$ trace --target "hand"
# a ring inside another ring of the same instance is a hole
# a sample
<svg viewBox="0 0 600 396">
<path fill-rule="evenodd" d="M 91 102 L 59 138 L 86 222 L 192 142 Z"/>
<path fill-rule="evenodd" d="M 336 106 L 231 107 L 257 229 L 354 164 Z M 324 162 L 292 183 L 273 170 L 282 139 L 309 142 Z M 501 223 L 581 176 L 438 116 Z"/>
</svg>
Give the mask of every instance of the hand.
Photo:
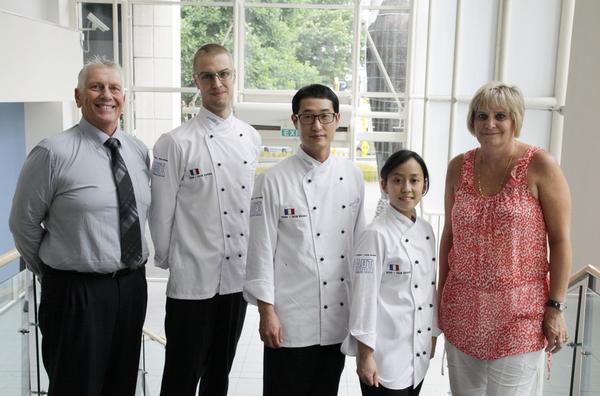
<svg viewBox="0 0 600 396">
<path fill-rule="evenodd" d="M 568 336 L 566 324 L 563 313 L 556 309 L 551 307 L 546 307 L 543 323 L 543 329 L 547 342 L 547 346 L 545 350 L 547 352 L 555 353 L 559 351 L 568 340 Z"/>
<path fill-rule="evenodd" d="M 366 351 L 361 351 L 359 348 L 359 353 L 357 357 L 357 373 L 361 381 L 366 384 L 370 386 L 378 387 L 379 384 L 378 379 L 377 367 L 372 350 Z"/>
<path fill-rule="evenodd" d="M 435 354 L 436 347 L 437 337 L 432 337 L 431 346 L 430 360 L 434 358 Z"/>
<path fill-rule="evenodd" d="M 259 330 L 260 338 L 268 348 L 278 348 L 282 346 L 283 342 L 283 331 L 278 317 L 272 305 L 263 303 L 259 308 L 260 317 Z"/>
</svg>

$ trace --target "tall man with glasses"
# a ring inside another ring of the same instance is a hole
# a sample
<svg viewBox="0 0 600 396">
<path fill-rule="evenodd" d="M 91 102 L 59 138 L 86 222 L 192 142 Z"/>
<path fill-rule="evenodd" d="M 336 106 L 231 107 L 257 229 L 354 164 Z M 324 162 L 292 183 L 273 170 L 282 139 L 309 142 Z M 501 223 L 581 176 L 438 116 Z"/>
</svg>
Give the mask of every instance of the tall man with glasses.
<svg viewBox="0 0 600 396">
<path fill-rule="evenodd" d="M 88 395 L 107 396 L 119 395 L 131 396 L 135 394 L 140 351 L 142 328 L 146 314 L 147 288 L 144 266 L 148 256 L 144 233 L 146 217 L 150 203 L 150 178 L 148 150 L 142 142 L 121 130 L 118 126 L 124 99 L 123 80 L 120 67 L 112 61 L 96 57 L 82 68 L 74 98 L 83 113 L 78 125 L 44 140 L 31 150 L 23 167 L 14 197 L 10 218 L 10 226 L 16 245 L 28 268 L 41 278 L 42 285 L 39 312 L 39 324 L 42 335 L 42 357 L 49 379 L 48 396 Z"/>
<path fill-rule="evenodd" d="M 349 312 L 347 290 L 349 263 L 354 241 L 364 225 L 363 210 L 364 184 L 361 172 L 348 160 L 330 155 L 331 143 L 340 120 L 338 97 L 324 85 L 315 84 L 301 88 L 292 99 L 292 120 L 300 135 L 301 145 L 296 155 L 267 170 L 258 177 L 252 197 L 250 215 L 250 239 L 244 295 L 249 302 L 258 305 L 260 320 L 259 330 L 261 339 L 264 343 L 263 396 L 336 396 L 345 359 L 339 348 L 347 332 Z"/>
<path fill-rule="evenodd" d="M 227 396 L 228 378 L 246 313 L 246 304 L 241 293 L 246 261 L 250 199 L 260 146 L 260 137 L 255 129 L 236 118 L 232 113 L 235 73 L 231 55 L 222 45 L 208 44 L 198 49 L 193 60 L 194 80 L 201 94 L 202 105 L 197 116 L 174 130 L 161 136 L 154 148 L 154 160 L 152 168 L 152 204 L 150 212 L 150 227 L 155 249 L 155 265 L 170 270 L 167 288 L 165 327 L 167 341 L 161 395 L 182 396 L 194 396 L 200 378 L 199 395 Z"/>
</svg>

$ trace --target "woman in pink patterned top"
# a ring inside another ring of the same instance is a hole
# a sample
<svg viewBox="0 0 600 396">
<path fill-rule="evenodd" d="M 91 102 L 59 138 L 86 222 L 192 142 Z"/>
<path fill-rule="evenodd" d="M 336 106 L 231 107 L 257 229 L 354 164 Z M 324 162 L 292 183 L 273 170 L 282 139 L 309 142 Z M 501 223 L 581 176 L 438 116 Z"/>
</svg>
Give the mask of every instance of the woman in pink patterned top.
<svg viewBox="0 0 600 396">
<path fill-rule="evenodd" d="M 445 200 L 446 215 L 440 250 L 439 296 L 439 324 L 445 335 L 451 388 L 454 396 L 474 395 L 541 395 L 542 387 L 544 352 L 558 352 L 567 340 L 567 331 L 563 313 L 567 285 L 571 267 L 571 246 L 569 232 L 571 206 L 569 189 L 565 177 L 555 160 L 542 149 L 528 145 L 516 139 L 520 134 L 524 111 L 524 99 L 518 88 L 498 82 L 490 82 L 479 89 L 470 103 L 467 125 L 481 146 L 458 156 L 450 162 L 447 174 Z"/>
</svg>

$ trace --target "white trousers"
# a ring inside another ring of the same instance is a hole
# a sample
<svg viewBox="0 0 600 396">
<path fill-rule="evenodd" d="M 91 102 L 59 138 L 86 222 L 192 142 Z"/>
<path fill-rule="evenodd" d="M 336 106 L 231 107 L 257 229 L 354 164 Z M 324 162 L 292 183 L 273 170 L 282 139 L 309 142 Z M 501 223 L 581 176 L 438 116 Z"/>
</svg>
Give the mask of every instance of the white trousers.
<svg viewBox="0 0 600 396">
<path fill-rule="evenodd" d="M 450 342 L 446 341 L 445 346 L 447 354 L 448 367 L 451 390 L 453 396 L 542 396 L 545 354 L 544 350 L 516 355 L 493 360 L 480 360 L 467 355 L 455 348 Z"/>
</svg>

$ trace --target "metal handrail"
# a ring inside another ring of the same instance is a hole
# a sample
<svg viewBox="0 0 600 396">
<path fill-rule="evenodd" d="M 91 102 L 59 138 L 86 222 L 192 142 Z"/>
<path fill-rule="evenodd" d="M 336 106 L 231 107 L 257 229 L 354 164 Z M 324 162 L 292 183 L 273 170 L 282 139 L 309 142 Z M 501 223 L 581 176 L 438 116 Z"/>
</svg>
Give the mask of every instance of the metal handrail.
<svg viewBox="0 0 600 396">
<path fill-rule="evenodd" d="M 20 257 L 19 253 L 16 249 L 12 249 L 0 255 L 0 268 L 12 262 Z"/>
<path fill-rule="evenodd" d="M 588 264 L 588 265 L 581 269 L 575 273 L 570 277 L 568 287 L 570 288 L 582 280 L 589 276 L 600 280 L 600 269 L 594 266 Z"/>
<path fill-rule="evenodd" d="M 151 331 L 146 328 L 143 328 L 143 334 L 152 340 L 157 342 L 163 345 L 164 346 L 166 345 L 166 341 L 165 337 L 159 335 Z"/>
</svg>

